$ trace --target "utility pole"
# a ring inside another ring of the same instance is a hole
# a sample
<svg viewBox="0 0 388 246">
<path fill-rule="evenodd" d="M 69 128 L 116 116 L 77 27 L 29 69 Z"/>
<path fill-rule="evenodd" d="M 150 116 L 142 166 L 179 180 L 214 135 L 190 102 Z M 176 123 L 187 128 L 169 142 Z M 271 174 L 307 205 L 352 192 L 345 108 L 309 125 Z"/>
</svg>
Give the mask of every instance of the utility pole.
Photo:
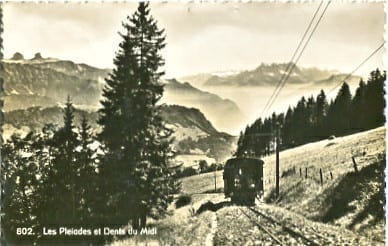
<svg viewBox="0 0 388 246">
<path fill-rule="evenodd" d="M 214 172 L 214 188 L 215 186 L 214 190 L 215 188 L 214 192 L 216 193 L 217 192 L 217 188 L 216 183 L 217 182 L 216 177 L 216 175 L 217 167 Z"/>
<path fill-rule="evenodd" d="M 280 197 L 279 196 L 279 158 L 280 140 L 280 129 L 279 124 L 277 124 L 276 131 L 276 191 L 276 198 Z"/>
</svg>

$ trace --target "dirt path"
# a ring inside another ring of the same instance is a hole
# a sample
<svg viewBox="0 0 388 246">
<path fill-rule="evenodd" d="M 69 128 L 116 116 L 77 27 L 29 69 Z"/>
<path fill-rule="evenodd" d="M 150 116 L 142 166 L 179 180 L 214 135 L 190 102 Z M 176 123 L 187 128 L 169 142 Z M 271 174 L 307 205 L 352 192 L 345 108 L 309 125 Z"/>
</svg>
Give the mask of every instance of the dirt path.
<svg viewBox="0 0 388 246">
<path fill-rule="evenodd" d="M 216 212 L 212 212 L 211 225 L 210 232 L 207 234 L 205 244 L 207 246 L 211 246 L 215 245 L 214 242 L 214 238 L 217 231 L 217 216 Z"/>
</svg>

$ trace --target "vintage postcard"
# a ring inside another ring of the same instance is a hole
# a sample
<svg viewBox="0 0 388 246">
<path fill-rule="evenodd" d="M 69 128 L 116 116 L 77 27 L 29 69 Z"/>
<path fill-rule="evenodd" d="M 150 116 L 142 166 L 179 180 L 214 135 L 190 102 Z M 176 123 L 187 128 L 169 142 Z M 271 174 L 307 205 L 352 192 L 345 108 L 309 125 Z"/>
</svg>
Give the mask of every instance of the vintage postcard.
<svg viewBox="0 0 388 246">
<path fill-rule="evenodd" d="M 385 136 L 385 93 L 386 68 L 383 61 L 386 45 L 384 39 L 385 14 L 383 2 L 312 1 L 308 2 L 130 2 L 49 3 L 25 2 L 2 2 L 1 7 L 1 79 L 2 83 L 1 202 L 1 245 L 381 245 L 385 243 L 385 171 L 386 161 Z"/>
</svg>

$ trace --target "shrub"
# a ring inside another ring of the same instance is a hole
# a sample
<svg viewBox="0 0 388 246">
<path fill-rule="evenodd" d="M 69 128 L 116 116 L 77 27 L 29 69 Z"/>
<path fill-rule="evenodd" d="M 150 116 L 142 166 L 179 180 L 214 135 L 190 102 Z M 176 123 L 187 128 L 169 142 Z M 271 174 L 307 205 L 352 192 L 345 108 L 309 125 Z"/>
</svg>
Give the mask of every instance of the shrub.
<svg viewBox="0 0 388 246">
<path fill-rule="evenodd" d="M 181 172 L 180 177 L 184 177 L 191 176 L 197 174 L 197 171 L 192 167 L 188 167 L 186 168 Z"/>
<path fill-rule="evenodd" d="M 175 203 L 175 207 L 178 208 L 185 206 L 191 203 L 192 200 L 190 195 L 184 194 L 179 196 Z"/>
</svg>

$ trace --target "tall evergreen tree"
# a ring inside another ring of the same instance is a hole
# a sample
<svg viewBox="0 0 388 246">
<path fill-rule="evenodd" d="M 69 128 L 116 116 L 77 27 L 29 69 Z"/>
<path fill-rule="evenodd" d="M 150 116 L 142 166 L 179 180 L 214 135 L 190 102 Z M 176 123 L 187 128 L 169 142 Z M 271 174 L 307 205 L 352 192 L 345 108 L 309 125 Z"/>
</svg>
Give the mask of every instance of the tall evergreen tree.
<svg viewBox="0 0 388 246">
<path fill-rule="evenodd" d="M 23 138 L 17 135 L 13 135 L 10 140 L 2 146 L 2 163 L 4 164 L 4 168 L 2 171 L 5 177 L 5 192 L 3 212 L 5 214 L 2 226 L 5 228 L 6 237 L 10 242 L 15 243 L 23 237 L 16 235 L 16 229 L 19 227 L 30 227 L 36 230 L 36 217 L 34 216 L 34 212 L 37 205 L 36 193 L 35 192 L 38 186 L 39 178 L 39 164 L 35 155 L 33 143 L 35 136 L 31 131 L 28 135 Z"/>
<path fill-rule="evenodd" d="M 374 128 L 383 125 L 385 121 L 385 117 L 384 113 L 385 103 L 384 95 L 385 95 L 384 87 L 384 83 L 386 79 L 386 74 L 384 71 L 383 75 L 377 68 L 376 70 L 371 72 L 370 77 L 367 84 L 365 97 L 367 106 L 366 105 L 367 111 L 363 112 L 367 114 L 367 117 L 365 119 L 365 123 L 368 129 Z"/>
<path fill-rule="evenodd" d="M 366 94 L 366 86 L 365 82 L 361 79 L 358 87 L 356 90 L 355 95 L 351 103 L 351 119 L 352 129 L 355 131 L 361 131 L 367 129 L 365 113 L 369 112 L 368 111 L 367 107 Z"/>
<path fill-rule="evenodd" d="M 164 31 L 159 29 L 156 22 L 150 14 L 149 3 L 141 2 L 133 15 L 127 18 L 127 23 L 123 23 L 124 33 L 120 34 L 122 40 L 114 61 L 115 68 L 106 81 L 107 85 L 104 89 L 102 105 L 99 122 L 102 127 L 100 138 L 104 145 L 106 154 L 100 168 L 105 180 L 104 191 L 107 195 L 107 219 L 116 224 L 127 224 L 130 219 L 134 228 L 144 227 L 146 223 L 146 216 L 157 217 L 163 215 L 172 199 L 172 192 L 175 188 L 173 179 L 168 168 L 168 162 L 171 155 L 170 140 L 171 131 L 167 129 L 159 114 L 159 108 L 156 104 L 163 95 L 163 86 L 158 80 L 163 73 L 160 69 L 164 62 L 160 52 L 165 46 Z"/>
<path fill-rule="evenodd" d="M 293 130 L 293 109 L 290 107 L 289 107 L 286 113 L 286 114 L 283 127 L 282 130 L 283 146 L 288 147 L 289 147 L 293 146 L 294 140 L 293 133 L 292 128 Z"/>
<path fill-rule="evenodd" d="M 83 115 L 81 121 L 81 125 L 79 129 L 79 149 L 76 153 L 77 171 L 75 181 L 75 188 L 78 192 L 80 200 L 77 208 L 80 222 L 85 224 L 89 224 L 96 223 L 99 216 L 96 211 L 97 203 L 96 194 L 99 194 L 99 190 L 98 179 L 96 171 L 97 166 L 95 162 L 96 156 L 96 151 L 91 148 L 91 144 L 93 143 L 93 136 L 91 130 L 91 126 L 89 125 L 85 115 Z"/>
<path fill-rule="evenodd" d="M 45 224 L 62 225 L 67 224 L 75 224 L 79 222 L 79 216 L 77 213 L 77 209 L 80 197 L 79 192 L 76 188 L 75 185 L 78 169 L 76 159 L 76 149 L 78 145 L 77 135 L 74 129 L 74 109 L 70 97 L 68 97 L 63 113 L 64 113 L 63 122 L 64 120 L 64 125 L 54 133 L 50 142 L 51 146 L 50 145 L 52 159 L 49 164 L 45 182 L 40 193 L 45 195 L 44 203 L 42 201 L 42 210 L 46 210 L 41 215 L 40 221 L 41 221 Z"/>
<path fill-rule="evenodd" d="M 244 135 L 243 131 L 241 131 L 239 137 L 237 144 L 237 149 L 235 153 L 236 158 L 237 157 L 241 157 L 243 156 L 244 142 Z"/>
<path fill-rule="evenodd" d="M 333 133 L 336 135 L 345 135 L 351 132 L 351 119 L 350 109 L 352 97 L 350 91 L 349 85 L 345 81 L 339 91 L 333 103 L 330 107 L 329 116 L 329 121 L 333 127 Z"/>
<path fill-rule="evenodd" d="M 325 126 L 325 118 L 327 114 L 328 107 L 328 103 L 327 101 L 325 91 L 321 90 L 317 97 L 316 101 L 315 114 L 316 121 L 314 129 L 314 135 L 318 137 L 320 139 L 322 139 L 326 137 L 326 133 L 325 133 L 327 126 Z"/>
<path fill-rule="evenodd" d="M 312 139 L 316 139 L 317 137 L 315 134 L 315 133 L 314 129 L 317 122 L 317 118 L 315 112 L 316 107 L 316 103 L 314 98 L 315 97 L 311 96 L 307 99 L 306 106 L 306 119 L 305 124 L 306 124 L 304 141 L 303 142 L 305 143 L 312 140 Z"/>
<path fill-rule="evenodd" d="M 308 115 L 306 105 L 306 101 L 305 97 L 302 97 L 297 104 L 297 105 L 294 112 L 294 120 L 293 129 L 295 136 L 295 143 L 298 145 L 302 144 L 305 142 L 306 134 L 306 130 L 308 127 Z"/>
</svg>

